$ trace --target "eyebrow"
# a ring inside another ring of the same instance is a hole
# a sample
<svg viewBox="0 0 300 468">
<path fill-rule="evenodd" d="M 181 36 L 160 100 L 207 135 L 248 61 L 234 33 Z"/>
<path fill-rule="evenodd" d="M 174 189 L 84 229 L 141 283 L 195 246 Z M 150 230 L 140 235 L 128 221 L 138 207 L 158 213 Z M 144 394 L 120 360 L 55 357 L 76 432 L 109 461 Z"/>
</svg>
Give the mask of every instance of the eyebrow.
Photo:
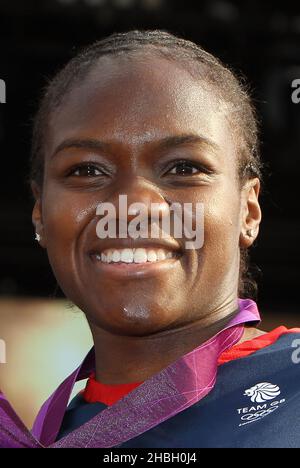
<svg viewBox="0 0 300 468">
<path fill-rule="evenodd" d="M 184 134 L 166 137 L 159 141 L 158 144 L 159 149 L 164 150 L 171 149 L 171 148 L 183 146 L 188 144 L 192 144 L 205 145 L 216 151 L 219 149 L 219 146 L 209 138 L 193 133 Z"/>
<path fill-rule="evenodd" d="M 170 136 L 164 138 L 155 143 L 158 150 L 166 150 L 190 144 L 206 145 L 215 151 L 219 149 L 219 146 L 211 140 L 206 137 L 197 134 L 189 133 L 190 134 L 185 134 Z M 54 152 L 52 156 L 53 157 L 58 153 L 66 149 L 75 148 L 80 148 L 94 150 L 99 151 L 110 152 L 111 148 L 111 144 L 102 141 L 97 139 L 67 139 L 58 145 Z"/>
<path fill-rule="evenodd" d="M 52 157 L 53 157 L 60 152 L 66 149 L 76 148 L 80 148 L 93 150 L 108 151 L 110 147 L 110 145 L 109 144 L 99 140 L 93 139 L 68 139 L 59 144 L 53 153 Z"/>
</svg>

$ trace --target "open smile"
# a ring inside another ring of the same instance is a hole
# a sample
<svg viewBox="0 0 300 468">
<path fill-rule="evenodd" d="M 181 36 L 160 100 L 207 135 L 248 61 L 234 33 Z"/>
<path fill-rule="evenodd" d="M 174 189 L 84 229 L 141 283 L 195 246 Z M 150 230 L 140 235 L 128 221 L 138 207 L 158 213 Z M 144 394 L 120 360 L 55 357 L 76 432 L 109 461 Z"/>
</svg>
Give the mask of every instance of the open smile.
<svg viewBox="0 0 300 468">
<path fill-rule="evenodd" d="M 168 248 L 167 246 L 155 245 L 132 247 L 128 247 L 120 248 L 114 247 L 102 249 L 95 249 L 89 252 L 89 258 L 98 271 L 107 274 L 119 275 L 127 277 L 136 276 L 144 276 L 148 274 L 153 274 L 165 271 L 175 266 L 182 255 L 181 249 Z"/>
</svg>

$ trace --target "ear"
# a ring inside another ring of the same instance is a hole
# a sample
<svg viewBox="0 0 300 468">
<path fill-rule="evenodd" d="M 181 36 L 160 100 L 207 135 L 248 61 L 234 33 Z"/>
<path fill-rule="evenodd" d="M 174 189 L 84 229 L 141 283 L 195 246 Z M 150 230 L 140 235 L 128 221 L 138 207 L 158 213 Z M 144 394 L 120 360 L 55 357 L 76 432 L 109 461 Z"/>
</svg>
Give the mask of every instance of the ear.
<svg viewBox="0 0 300 468">
<path fill-rule="evenodd" d="M 46 241 L 44 233 L 43 221 L 42 212 L 42 204 L 41 189 L 39 185 L 34 181 L 32 181 L 31 184 L 32 193 L 33 193 L 35 200 L 35 202 L 32 213 L 32 221 L 35 228 L 35 232 L 40 236 L 39 244 L 44 248 L 46 248 Z"/>
<path fill-rule="evenodd" d="M 241 222 L 240 243 L 240 247 L 247 248 L 251 246 L 257 237 L 259 232 L 259 227 L 261 220 L 261 211 L 258 199 L 260 190 L 260 180 L 257 178 L 253 178 L 246 182 L 242 189 L 241 200 Z"/>
</svg>

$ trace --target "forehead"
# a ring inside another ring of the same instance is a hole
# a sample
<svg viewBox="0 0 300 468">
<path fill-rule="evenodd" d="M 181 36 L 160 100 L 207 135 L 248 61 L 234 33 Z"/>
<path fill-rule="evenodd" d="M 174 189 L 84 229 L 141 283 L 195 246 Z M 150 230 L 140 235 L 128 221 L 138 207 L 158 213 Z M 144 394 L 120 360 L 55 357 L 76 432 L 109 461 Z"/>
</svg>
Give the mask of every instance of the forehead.
<svg viewBox="0 0 300 468">
<path fill-rule="evenodd" d="M 135 147 L 170 136 L 186 133 L 198 134 L 211 140 L 223 149 L 224 154 L 233 155 L 235 148 L 232 132 L 226 116 L 224 104 L 213 87 L 203 80 L 196 80 L 184 65 L 160 57 L 114 58 L 108 56 L 101 58 L 81 81 L 76 83 L 63 101 L 61 106 L 52 115 L 49 122 L 49 135 L 46 153 L 50 153 L 67 138 L 96 138 Z"/>
</svg>

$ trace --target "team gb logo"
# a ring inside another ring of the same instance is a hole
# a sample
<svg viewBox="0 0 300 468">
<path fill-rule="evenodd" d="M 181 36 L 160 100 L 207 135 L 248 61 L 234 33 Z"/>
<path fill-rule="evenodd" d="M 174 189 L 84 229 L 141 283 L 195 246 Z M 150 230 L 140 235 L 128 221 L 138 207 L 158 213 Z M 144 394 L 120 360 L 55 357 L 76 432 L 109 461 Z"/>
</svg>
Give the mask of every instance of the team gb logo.
<svg viewBox="0 0 300 468">
<path fill-rule="evenodd" d="M 264 382 L 262 383 L 256 384 L 256 385 L 250 388 L 245 391 L 244 395 L 250 397 L 252 402 L 261 403 L 266 401 L 271 400 L 281 394 L 280 390 L 278 386 L 270 383 Z"/>
</svg>

